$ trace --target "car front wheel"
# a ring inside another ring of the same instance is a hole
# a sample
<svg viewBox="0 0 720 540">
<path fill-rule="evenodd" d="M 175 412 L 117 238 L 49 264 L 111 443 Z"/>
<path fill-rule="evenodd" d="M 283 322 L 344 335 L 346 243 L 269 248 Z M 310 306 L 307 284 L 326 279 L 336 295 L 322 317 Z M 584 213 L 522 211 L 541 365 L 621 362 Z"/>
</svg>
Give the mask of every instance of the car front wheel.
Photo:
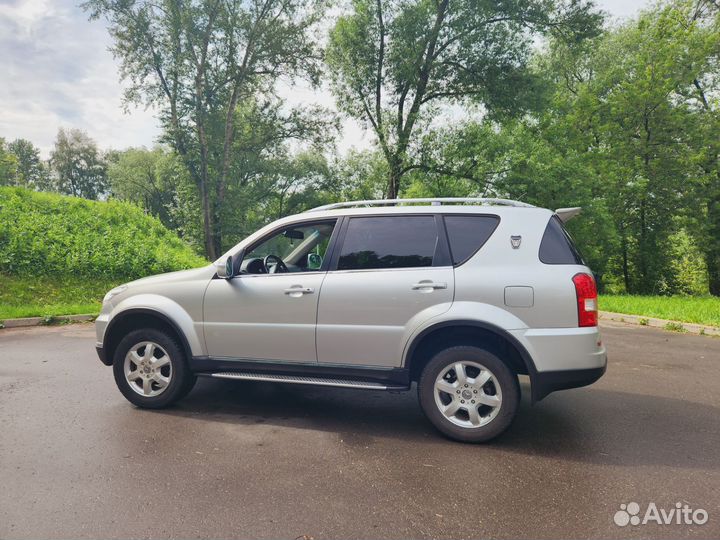
<svg viewBox="0 0 720 540">
<path fill-rule="evenodd" d="M 130 332 L 119 343 L 114 355 L 113 368 L 116 384 L 126 399 L 137 406 L 145 408 L 160 408 L 165 407 L 182 398 L 193 388 L 196 378 L 189 370 L 182 349 L 173 337 L 159 330 L 153 329 L 143 329 Z"/>
<path fill-rule="evenodd" d="M 499 435 L 509 427 L 517 411 L 520 395 L 517 377 L 500 358 L 487 350 L 471 346 L 456 346 L 441 351 L 434 356 L 424 368 L 418 384 L 418 391 L 421 407 L 428 418 L 437 429 L 450 438 L 464 442 L 485 442 Z"/>
</svg>

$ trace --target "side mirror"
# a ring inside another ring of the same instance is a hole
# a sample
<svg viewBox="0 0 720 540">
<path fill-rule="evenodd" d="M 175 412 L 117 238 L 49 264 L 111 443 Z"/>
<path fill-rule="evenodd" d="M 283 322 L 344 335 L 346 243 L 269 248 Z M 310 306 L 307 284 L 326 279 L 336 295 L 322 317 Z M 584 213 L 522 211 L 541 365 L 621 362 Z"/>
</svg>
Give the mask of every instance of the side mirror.
<svg viewBox="0 0 720 540">
<path fill-rule="evenodd" d="M 216 264 L 217 273 L 218 277 L 228 280 L 234 278 L 233 265 L 233 257 L 229 256 L 225 261 L 221 261 Z"/>
</svg>

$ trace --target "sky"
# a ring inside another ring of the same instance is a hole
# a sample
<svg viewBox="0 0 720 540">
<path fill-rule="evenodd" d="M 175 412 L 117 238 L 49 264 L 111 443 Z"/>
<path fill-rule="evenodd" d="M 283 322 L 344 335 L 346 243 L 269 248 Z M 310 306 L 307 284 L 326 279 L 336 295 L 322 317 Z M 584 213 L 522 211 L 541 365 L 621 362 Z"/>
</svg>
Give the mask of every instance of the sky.
<svg viewBox="0 0 720 540">
<path fill-rule="evenodd" d="M 127 109 L 122 102 L 123 87 L 118 75 L 118 64 L 108 49 L 111 44 L 106 28 L 101 21 L 88 22 L 86 13 L 78 7 L 79 0 L 0 0 L 0 117 L 0 136 L 8 140 L 26 138 L 40 148 L 43 157 L 48 157 L 59 127 L 84 129 L 103 148 L 122 149 L 133 146 L 152 146 L 161 132 L 153 111 L 138 106 Z M 351 148 L 367 148 L 373 139 L 357 122 L 345 119 L 338 149 L 343 153 Z M 616 20 L 631 17 L 648 4 L 646 0 L 597 0 L 598 5 Z M 327 91 L 314 92 L 306 88 L 282 88 L 281 92 L 291 104 L 316 103 L 332 106 L 332 99 Z"/>
</svg>

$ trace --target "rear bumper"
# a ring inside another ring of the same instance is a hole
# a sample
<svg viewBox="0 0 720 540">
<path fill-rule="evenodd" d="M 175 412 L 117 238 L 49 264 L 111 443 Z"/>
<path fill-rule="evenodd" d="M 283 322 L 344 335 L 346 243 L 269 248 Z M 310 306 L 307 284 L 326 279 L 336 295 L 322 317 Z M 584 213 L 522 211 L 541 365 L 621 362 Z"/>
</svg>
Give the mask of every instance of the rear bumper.
<svg viewBox="0 0 720 540">
<path fill-rule="evenodd" d="M 606 371 L 606 364 L 601 367 L 585 369 L 554 371 L 538 372 L 532 380 L 532 393 L 533 401 L 539 401 L 554 391 L 587 386 L 597 381 Z"/>
<path fill-rule="evenodd" d="M 535 368 L 531 374 L 532 401 L 539 401 L 554 391 L 585 386 L 594 383 L 605 373 L 607 364 L 607 354 L 597 327 L 530 329 L 510 331 L 524 347 L 531 358 Z"/>
<path fill-rule="evenodd" d="M 558 328 L 514 330 L 510 332 L 524 347 L 531 357 L 538 372 L 569 371 L 602 368 L 606 365 L 606 350 L 602 343 L 601 336 L 597 327 Z"/>
</svg>

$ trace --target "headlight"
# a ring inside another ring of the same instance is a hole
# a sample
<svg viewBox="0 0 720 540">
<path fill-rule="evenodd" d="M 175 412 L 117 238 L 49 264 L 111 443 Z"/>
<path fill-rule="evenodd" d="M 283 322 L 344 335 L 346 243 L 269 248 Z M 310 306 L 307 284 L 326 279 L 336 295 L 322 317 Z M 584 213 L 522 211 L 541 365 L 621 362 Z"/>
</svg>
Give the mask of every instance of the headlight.
<svg viewBox="0 0 720 540">
<path fill-rule="evenodd" d="M 112 298 L 127 289 L 127 285 L 121 285 L 111 290 L 104 296 L 103 303 L 107 302 Z"/>
</svg>

